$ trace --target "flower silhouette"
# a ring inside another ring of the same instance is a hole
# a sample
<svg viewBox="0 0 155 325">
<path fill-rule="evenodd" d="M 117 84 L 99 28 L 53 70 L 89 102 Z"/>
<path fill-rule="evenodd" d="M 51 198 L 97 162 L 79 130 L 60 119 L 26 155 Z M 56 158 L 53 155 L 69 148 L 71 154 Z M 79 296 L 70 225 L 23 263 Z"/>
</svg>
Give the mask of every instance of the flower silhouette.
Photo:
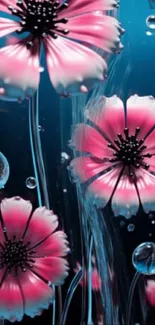
<svg viewBox="0 0 155 325">
<path fill-rule="evenodd" d="M 18 197 L 14 197 L 9 199 L 4 199 L 1 204 L 1 217 L 0 240 L 0 317 L 8 320 L 12 322 L 19 321 L 23 318 L 24 313 L 31 317 L 33 317 L 40 313 L 43 309 L 47 309 L 54 298 L 51 284 L 61 284 L 67 275 L 68 266 L 66 261 L 63 257 L 68 253 L 68 243 L 66 239 L 66 235 L 61 231 L 54 231 L 58 226 L 57 216 L 45 208 L 37 208 L 32 215 L 32 207 L 31 203 Z"/>
<path fill-rule="evenodd" d="M 76 126 L 72 136 L 71 145 L 77 151 L 81 152 L 82 156 L 73 159 L 70 166 L 70 169 L 77 182 L 84 183 L 86 192 L 95 204 L 99 207 L 104 207 L 110 202 L 115 215 L 116 216 L 122 215 L 128 218 L 137 213 L 140 203 L 146 213 L 151 210 L 155 210 L 155 198 L 154 194 L 155 186 L 155 147 L 154 143 L 155 129 L 155 99 L 151 97 L 141 97 L 134 95 L 128 99 L 127 103 L 126 114 L 121 100 L 116 96 L 109 98 L 101 98 L 95 102 L 90 104 L 91 106 L 86 111 L 86 115 L 88 120 L 88 124 L 80 124 Z"/>
<path fill-rule="evenodd" d="M 93 85 L 95 81 L 103 81 L 107 67 L 105 60 L 90 47 L 94 46 L 108 52 L 112 52 L 121 49 L 120 35 L 124 32 L 116 18 L 106 15 L 107 10 L 112 10 L 118 6 L 117 0 L 70 0 L 66 1 L 48 0 L 16 0 L 0 0 L 0 10 L 11 15 L 11 19 L 5 18 L 0 18 L 0 38 L 14 32 L 19 34 L 26 33 L 24 38 L 19 38 L 16 44 L 9 45 L 0 49 L 0 98 L 7 100 L 22 100 L 26 97 L 33 95 L 34 91 L 38 88 L 40 76 L 40 56 L 42 44 L 44 48 L 48 72 L 51 82 L 58 93 L 64 96 L 81 92 L 87 92 Z"/>
</svg>

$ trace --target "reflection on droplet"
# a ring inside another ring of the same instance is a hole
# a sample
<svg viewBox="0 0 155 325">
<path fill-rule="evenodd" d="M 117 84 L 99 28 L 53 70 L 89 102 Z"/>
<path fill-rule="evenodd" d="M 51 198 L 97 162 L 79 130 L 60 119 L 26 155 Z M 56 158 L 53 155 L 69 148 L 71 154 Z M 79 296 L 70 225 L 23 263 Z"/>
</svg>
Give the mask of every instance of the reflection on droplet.
<svg viewBox="0 0 155 325">
<path fill-rule="evenodd" d="M 34 177 L 28 177 L 26 180 L 26 187 L 30 189 L 34 189 L 37 185 L 36 180 Z"/>
<path fill-rule="evenodd" d="M 61 155 L 61 163 L 63 164 L 70 159 L 69 155 L 65 152 L 62 152 Z"/>
<path fill-rule="evenodd" d="M 0 189 L 4 188 L 5 185 L 8 180 L 10 172 L 9 164 L 5 156 L 0 152 Z"/>
<path fill-rule="evenodd" d="M 146 31 L 146 35 L 148 36 L 152 36 L 154 34 L 150 31 Z"/>
<path fill-rule="evenodd" d="M 151 15 L 147 17 L 146 21 L 146 25 L 151 29 L 155 29 L 155 15 Z"/>
<path fill-rule="evenodd" d="M 133 265 L 137 272 L 141 273 L 142 274 L 151 275 L 155 274 L 155 243 L 151 242 L 147 242 L 140 244 L 134 251 L 132 257 L 132 261 Z"/>
<path fill-rule="evenodd" d="M 129 224 L 127 228 L 128 232 L 133 232 L 135 229 L 135 225 L 133 224 Z"/>
</svg>

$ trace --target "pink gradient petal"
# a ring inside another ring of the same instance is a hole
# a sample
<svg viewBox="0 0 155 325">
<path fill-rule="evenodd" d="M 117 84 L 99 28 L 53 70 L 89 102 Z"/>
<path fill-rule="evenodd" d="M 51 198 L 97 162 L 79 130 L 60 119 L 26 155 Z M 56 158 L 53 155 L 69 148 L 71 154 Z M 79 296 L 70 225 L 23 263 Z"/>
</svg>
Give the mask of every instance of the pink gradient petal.
<svg viewBox="0 0 155 325">
<path fill-rule="evenodd" d="M 99 276 L 99 275 L 98 271 L 95 267 L 92 272 L 92 287 L 94 291 L 99 291 L 101 287 L 101 280 Z"/>
<path fill-rule="evenodd" d="M 68 264 L 66 260 L 62 258 L 58 257 L 45 257 L 43 258 L 36 258 L 35 265 L 34 263 L 33 270 L 36 272 L 41 276 L 53 284 L 62 284 L 64 280 L 68 274 Z"/>
<path fill-rule="evenodd" d="M 11 10 L 8 9 L 9 5 L 10 6 L 19 11 L 21 11 L 20 7 L 18 6 L 17 5 L 17 1 L 15 0 L 0 0 L 0 11 L 4 11 L 3 12 L 11 14 Z"/>
<path fill-rule="evenodd" d="M 136 174 L 137 180 L 138 181 L 136 181 L 140 197 L 144 211 L 147 213 L 150 211 L 155 211 L 155 197 L 154 193 L 155 185 L 155 176 L 152 175 L 147 171 L 141 168 L 142 169 L 137 170 Z"/>
<path fill-rule="evenodd" d="M 59 15 L 59 18 L 64 18 L 64 14 L 66 18 L 80 15 L 86 12 L 101 10 L 102 11 L 113 9 L 117 5 L 117 1 L 115 0 L 84 0 L 86 1 L 80 0 L 69 0 L 68 3 L 68 8 L 64 10 L 61 11 Z"/>
<path fill-rule="evenodd" d="M 12 33 L 16 31 L 17 30 L 21 30 L 21 27 L 19 23 L 15 21 L 8 19 L 4 18 L 0 18 L 0 37 L 2 37 Z"/>
<path fill-rule="evenodd" d="M 101 159 L 106 158 L 106 157 L 110 158 L 114 157 L 112 156 L 113 150 L 112 151 L 109 147 L 108 149 L 108 143 L 104 138 L 97 130 L 90 126 L 85 124 L 78 124 L 73 131 L 73 133 L 71 141 L 71 146 L 75 147 L 76 150 L 88 153 L 91 153 L 92 155 Z"/>
<path fill-rule="evenodd" d="M 37 276 L 33 273 L 31 271 L 27 270 L 26 272 L 22 272 L 20 275 L 20 281 L 23 293 L 25 300 L 25 314 L 31 317 L 32 317 L 36 316 L 41 309 L 48 309 L 49 305 L 53 302 L 53 290 L 44 282 Z"/>
<path fill-rule="evenodd" d="M 98 206 L 96 207 L 105 207 L 108 202 L 110 199 L 116 184 L 119 176 L 122 169 L 121 167 L 118 167 L 114 169 L 99 177 L 93 182 L 89 186 L 87 191 L 92 202 Z"/>
<path fill-rule="evenodd" d="M 149 168 L 149 172 L 150 171 L 155 173 L 155 149 L 154 151 L 154 155 L 150 158 L 146 158 L 146 156 L 144 162 L 150 166 Z M 153 150 L 147 150 L 146 154 L 147 153 L 149 153 L 147 152 L 152 153 Z"/>
<path fill-rule="evenodd" d="M 99 48 L 103 49 L 103 50 L 108 52 L 112 52 L 112 50 L 116 48 L 116 44 L 119 44 L 120 40 L 120 32 L 119 30 L 120 26 L 118 22 L 115 18 L 108 16 L 102 14 L 104 13 L 97 11 L 94 12 L 80 15 L 80 16 L 73 17 L 73 18 L 69 20 L 66 26 L 69 31 L 68 37 L 72 38 L 73 39 L 79 40 L 85 43 L 86 42 Z M 61 29 L 64 29 L 64 24 L 60 24 Z"/>
<path fill-rule="evenodd" d="M 98 163 L 100 162 L 97 162 L 90 157 L 77 157 L 71 161 L 70 166 L 69 168 L 73 177 L 81 183 L 83 183 L 90 179 L 92 177 L 106 169 L 112 166 L 113 165 L 109 162 L 105 161 Z"/>
<path fill-rule="evenodd" d="M 93 86 L 95 82 L 103 81 L 104 77 L 103 76 L 107 68 L 106 62 L 96 53 L 88 48 L 80 44 L 64 38 L 60 36 L 54 41 L 51 37 L 47 37 L 44 43 L 48 72 L 52 83 L 57 92 L 63 95 L 77 94 L 81 92 L 87 92 Z"/>
<path fill-rule="evenodd" d="M 86 111 L 86 116 L 94 123 L 112 140 L 116 139 L 118 133 L 122 134 L 125 127 L 125 122 L 124 111 L 123 102 L 115 95 L 109 98 L 103 97 L 102 97 L 95 99 L 94 100 L 89 102 L 88 108 Z"/>
<path fill-rule="evenodd" d="M 32 206 L 30 202 L 18 197 L 14 197 L 9 199 L 4 199 L 1 204 L 1 211 L 4 222 L 8 236 L 8 237 L 12 238 L 14 234 L 18 240 L 21 239 L 23 233 L 27 222 L 32 210 Z"/>
<path fill-rule="evenodd" d="M 34 244 L 35 244 L 43 239 L 47 236 L 54 232 L 55 230 L 58 226 L 58 219 L 56 215 L 54 215 L 53 211 L 48 210 L 44 207 L 40 207 L 35 210 L 32 216 L 29 224 L 28 229 L 24 238 L 24 241 L 31 241 L 32 246 Z"/>
<path fill-rule="evenodd" d="M 20 289 L 17 280 L 17 278 L 11 274 L 8 274 L 7 278 L 6 279 L 3 283 L 0 289 L 0 317 L 5 317 L 3 318 L 12 322 L 18 320 L 16 321 L 21 321 L 23 317 L 24 310 L 23 301 Z M 4 268 L 3 271 L 1 269 L 0 274 L 0 275 L 1 280 L 4 273 Z"/>
<path fill-rule="evenodd" d="M 57 231 L 49 237 L 41 244 L 35 248 L 36 252 L 34 255 L 39 256 L 55 256 L 59 257 L 61 256 L 65 256 L 68 252 L 69 251 L 67 238 L 66 234 L 62 231 Z"/>
<path fill-rule="evenodd" d="M 147 283 L 146 287 L 145 285 L 145 290 L 146 296 L 149 302 L 152 306 L 155 306 L 155 281 L 153 280 L 148 280 Z"/>
<path fill-rule="evenodd" d="M 128 124 L 130 134 L 134 134 L 135 132 L 135 128 L 138 127 L 141 129 L 139 133 L 138 138 L 143 138 L 146 134 L 153 126 L 155 123 L 155 99 L 150 96 L 139 97 L 138 95 L 135 95 L 130 97 L 127 101 L 127 126 Z M 152 133 L 152 138 L 148 137 L 145 143 L 147 145 L 151 145 L 151 144 L 154 140 L 155 132 Z"/>
<path fill-rule="evenodd" d="M 133 182 L 129 179 L 128 175 L 127 175 L 124 173 L 121 178 L 118 184 L 112 199 L 112 208 L 114 212 L 115 216 L 123 215 L 125 218 L 129 218 L 133 215 L 136 215 L 137 212 L 139 207 L 139 201 L 135 186 Z"/>
<path fill-rule="evenodd" d="M 4 47 L 0 49 L 0 88 L 4 88 L 5 92 L 4 95 L 0 95 L 0 99 L 8 100 L 13 101 L 21 101 L 27 97 L 32 96 L 37 89 L 39 84 L 39 49 L 37 45 L 33 50 L 28 50 L 24 42 L 15 45 L 11 45 Z"/>
</svg>

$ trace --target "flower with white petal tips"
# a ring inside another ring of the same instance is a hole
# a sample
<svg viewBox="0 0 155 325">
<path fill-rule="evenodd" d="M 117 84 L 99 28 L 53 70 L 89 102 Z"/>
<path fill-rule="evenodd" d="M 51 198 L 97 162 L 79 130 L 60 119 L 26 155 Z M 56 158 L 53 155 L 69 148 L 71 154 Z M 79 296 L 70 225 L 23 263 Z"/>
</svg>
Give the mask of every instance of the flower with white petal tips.
<svg viewBox="0 0 155 325">
<path fill-rule="evenodd" d="M 155 209 L 155 198 L 154 194 L 155 188 L 155 147 L 154 143 L 155 131 L 155 99 L 151 97 L 141 97 L 134 95 L 127 100 L 126 117 L 123 102 L 116 96 L 106 98 L 102 97 L 91 105 L 86 111 L 86 115 L 88 119 L 88 124 L 79 124 L 74 129 L 70 145 L 83 154 L 71 161 L 70 169 L 76 181 L 85 184 L 86 193 L 98 207 L 103 208 L 110 202 L 115 215 L 116 216 L 122 215 L 128 218 L 137 213 L 140 203 L 146 213 Z"/>
<path fill-rule="evenodd" d="M 103 81 L 107 67 L 105 60 L 90 47 L 94 46 L 108 52 L 117 52 L 121 47 L 120 40 L 120 36 L 124 31 L 116 19 L 106 14 L 108 10 L 112 10 L 117 7 L 117 0 L 70 0 L 66 1 L 56 0 L 16 0 L 5 0 L 7 1 L 0 0 L 0 10 L 11 15 L 11 19 L 0 18 L 0 38 L 14 32 L 21 34 L 27 32 L 28 36 L 11 45 L 6 46 L 0 50 L 0 98 L 6 100 L 23 100 L 24 98 L 32 96 L 38 87 L 40 78 L 40 60 L 39 60 L 41 45 L 43 46 L 45 53 L 48 72 L 51 82 L 58 93 L 64 96 L 68 96 L 82 92 L 86 92 L 93 86 L 95 82 Z M 12 20 L 16 16 L 16 21 Z"/>
<path fill-rule="evenodd" d="M 33 317 L 41 313 L 43 309 L 47 309 L 54 298 L 51 284 L 62 284 L 68 273 L 68 264 L 64 257 L 66 256 L 69 250 L 65 233 L 62 231 L 55 231 L 58 226 L 58 221 L 57 217 L 53 212 L 48 210 L 44 207 L 36 209 L 32 214 L 32 206 L 30 202 L 24 200 L 19 197 L 3 200 L 0 207 L 1 214 L 0 219 L 1 222 L 0 233 L 0 317 L 8 320 L 12 322 L 22 320 L 24 314 Z"/>
</svg>

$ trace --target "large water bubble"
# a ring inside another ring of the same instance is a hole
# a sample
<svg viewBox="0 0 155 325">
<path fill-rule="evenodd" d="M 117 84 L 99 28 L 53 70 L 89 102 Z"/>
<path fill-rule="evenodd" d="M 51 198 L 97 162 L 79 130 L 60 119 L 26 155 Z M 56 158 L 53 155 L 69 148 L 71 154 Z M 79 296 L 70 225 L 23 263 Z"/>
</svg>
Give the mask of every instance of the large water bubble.
<svg viewBox="0 0 155 325">
<path fill-rule="evenodd" d="M 145 242 L 136 247 L 136 248 L 133 253 L 132 257 L 132 261 L 133 265 L 138 272 L 142 274 L 151 275 L 155 274 L 155 243 L 151 242 Z"/>
<path fill-rule="evenodd" d="M 147 17 L 146 21 L 146 25 L 151 29 L 155 29 L 155 15 L 151 15 Z"/>
<path fill-rule="evenodd" d="M 8 180 L 10 172 L 9 164 L 5 156 L 0 152 L 0 189 L 4 188 L 5 185 Z"/>
<path fill-rule="evenodd" d="M 26 187 L 30 189 L 34 189 L 37 185 L 36 179 L 33 177 L 28 177 L 26 180 Z"/>
</svg>

